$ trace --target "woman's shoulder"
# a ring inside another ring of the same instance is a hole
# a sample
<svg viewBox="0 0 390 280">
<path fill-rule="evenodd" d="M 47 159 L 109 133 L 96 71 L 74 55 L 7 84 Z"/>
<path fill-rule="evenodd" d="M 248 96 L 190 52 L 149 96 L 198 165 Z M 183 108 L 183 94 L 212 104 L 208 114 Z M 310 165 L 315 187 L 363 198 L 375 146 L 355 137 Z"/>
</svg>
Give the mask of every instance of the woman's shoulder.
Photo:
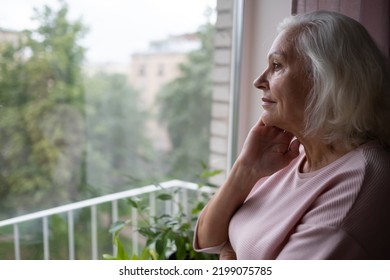
<svg viewBox="0 0 390 280">
<path fill-rule="evenodd" d="M 362 145 L 357 149 L 363 159 L 365 163 L 366 169 L 368 172 L 381 173 L 385 173 L 390 181 L 390 153 L 388 149 L 387 149 L 377 141 L 371 141 Z"/>
<path fill-rule="evenodd" d="M 390 222 L 390 205 L 389 201 L 390 197 L 390 154 L 382 145 L 374 141 L 365 144 L 358 148 L 358 151 L 365 162 L 364 180 L 358 197 L 350 211 L 344 225 L 344 229 L 356 240 L 361 243 L 372 258 L 378 258 L 389 257 L 390 247 Z"/>
</svg>

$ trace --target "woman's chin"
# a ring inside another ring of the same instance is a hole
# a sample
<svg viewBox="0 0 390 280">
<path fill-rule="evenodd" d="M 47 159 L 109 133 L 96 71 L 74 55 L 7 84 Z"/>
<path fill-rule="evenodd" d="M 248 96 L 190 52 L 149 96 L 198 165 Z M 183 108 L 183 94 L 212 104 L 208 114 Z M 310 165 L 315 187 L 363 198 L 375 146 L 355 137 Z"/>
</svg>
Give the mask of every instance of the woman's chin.
<svg viewBox="0 0 390 280">
<path fill-rule="evenodd" d="M 263 122 L 266 126 L 275 126 L 275 122 L 271 116 L 265 111 L 262 115 L 261 118 Z"/>
</svg>

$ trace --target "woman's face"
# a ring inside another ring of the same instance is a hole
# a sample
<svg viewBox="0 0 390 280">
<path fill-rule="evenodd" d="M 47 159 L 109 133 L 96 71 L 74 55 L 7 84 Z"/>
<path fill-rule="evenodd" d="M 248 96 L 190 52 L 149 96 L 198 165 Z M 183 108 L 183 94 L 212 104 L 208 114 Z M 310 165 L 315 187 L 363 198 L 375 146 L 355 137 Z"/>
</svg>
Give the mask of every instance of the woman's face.
<svg viewBox="0 0 390 280">
<path fill-rule="evenodd" d="M 268 55 L 268 65 L 263 74 L 254 81 L 254 86 L 263 91 L 262 104 L 264 111 L 262 115 L 262 119 L 265 124 L 271 126 L 275 126 L 290 132 L 296 135 L 302 133 L 304 126 L 304 115 L 306 100 L 311 88 L 311 84 L 304 66 L 303 59 L 299 58 L 287 39 L 289 34 L 284 31 L 279 34 L 272 45 Z"/>
</svg>

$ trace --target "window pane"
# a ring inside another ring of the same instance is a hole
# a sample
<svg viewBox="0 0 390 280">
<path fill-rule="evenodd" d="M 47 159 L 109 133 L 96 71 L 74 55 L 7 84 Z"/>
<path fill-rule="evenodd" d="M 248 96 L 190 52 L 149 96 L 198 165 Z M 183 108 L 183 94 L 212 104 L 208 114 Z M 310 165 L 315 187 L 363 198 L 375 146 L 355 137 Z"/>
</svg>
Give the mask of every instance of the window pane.
<svg viewBox="0 0 390 280">
<path fill-rule="evenodd" d="M 78 201 L 170 179 L 197 180 L 209 159 L 212 47 L 214 27 L 213 22 L 216 0 L 189 0 L 98 1 L 86 0 L 48 1 L 41 0 L 29 1 L 3 0 L 0 12 L 0 200 L 0 221 L 13 217 Z M 23 240 L 21 258 L 40 255 L 45 244 L 42 235 L 45 227 L 40 220 L 23 224 L 19 230 Z M 14 258 L 12 227 L 0 228 L 0 259 Z M 62 236 L 51 237 L 49 252 L 53 258 L 67 258 L 67 244 L 56 247 Z M 67 231 L 67 215 L 49 217 L 49 231 L 55 228 Z M 76 258 L 88 258 L 91 243 L 76 240 Z M 74 213 L 74 219 L 92 220 L 89 210 Z M 100 217 L 98 221 L 98 232 L 107 230 L 110 220 Z M 83 229 L 78 228 L 74 231 L 91 231 L 90 225 Z M 103 211 L 110 215 L 110 207 L 102 206 Z"/>
</svg>

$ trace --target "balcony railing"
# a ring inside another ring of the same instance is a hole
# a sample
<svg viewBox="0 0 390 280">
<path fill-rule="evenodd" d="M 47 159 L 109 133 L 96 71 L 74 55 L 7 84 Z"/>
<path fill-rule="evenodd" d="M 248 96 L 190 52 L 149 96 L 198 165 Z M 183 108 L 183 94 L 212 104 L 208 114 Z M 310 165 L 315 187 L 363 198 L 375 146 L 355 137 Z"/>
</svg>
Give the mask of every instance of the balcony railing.
<svg viewBox="0 0 390 280">
<path fill-rule="evenodd" d="M 86 200 L 57 207 L 13 218 L 6 220 L 0 221 L 0 229 L 4 227 L 12 227 L 12 233 L 14 252 L 14 259 L 18 260 L 22 258 L 21 245 L 22 241 L 20 231 L 20 226 L 31 221 L 41 221 L 42 229 L 43 259 L 47 260 L 51 259 L 50 252 L 50 240 L 54 232 L 50 230 L 49 224 L 50 220 L 49 218 L 55 215 L 66 215 L 67 225 L 67 240 L 62 241 L 68 243 L 68 259 L 72 260 L 76 259 L 75 241 L 75 228 L 77 225 L 75 222 L 74 213 L 81 209 L 90 209 L 90 231 L 91 255 L 90 259 L 95 260 L 100 258 L 98 250 L 98 206 L 107 203 L 111 204 L 111 222 L 118 221 L 118 203 L 127 198 L 131 198 L 149 195 L 149 216 L 156 216 L 156 193 L 163 191 L 171 191 L 174 196 L 174 201 L 180 201 L 186 214 L 190 215 L 189 191 L 193 193 L 192 196 L 200 198 L 202 193 L 211 194 L 214 190 L 209 187 L 204 187 L 200 188 L 198 184 L 177 180 L 172 180 L 154 185 L 150 185 Z M 163 206 L 165 213 L 173 214 L 178 211 L 177 206 L 172 200 L 166 200 Z M 138 253 L 139 239 L 139 235 L 137 231 L 133 230 L 130 234 L 131 236 L 133 253 Z M 133 226 L 137 226 L 138 217 L 137 208 L 132 208 L 129 214 L 133 222 Z M 114 245 L 112 249 L 114 254 L 116 249 Z"/>
</svg>

